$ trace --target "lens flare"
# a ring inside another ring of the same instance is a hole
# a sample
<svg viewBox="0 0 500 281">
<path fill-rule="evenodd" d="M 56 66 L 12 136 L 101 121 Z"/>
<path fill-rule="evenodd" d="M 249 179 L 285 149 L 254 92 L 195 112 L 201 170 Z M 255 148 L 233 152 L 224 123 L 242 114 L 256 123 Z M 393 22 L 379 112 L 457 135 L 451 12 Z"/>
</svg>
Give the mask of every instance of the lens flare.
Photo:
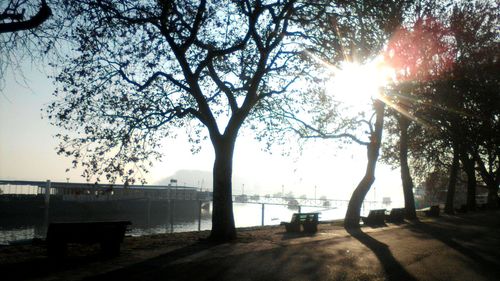
<svg viewBox="0 0 500 281">
<path fill-rule="evenodd" d="M 379 98 L 382 88 L 395 81 L 395 71 L 389 66 L 385 64 L 383 56 L 377 56 L 376 58 L 363 64 L 355 62 L 350 62 L 346 61 L 341 63 L 339 67 L 332 67 L 332 77 L 326 91 L 336 99 L 350 106 L 355 106 L 359 104 L 364 104 L 371 103 L 372 99 Z"/>
</svg>

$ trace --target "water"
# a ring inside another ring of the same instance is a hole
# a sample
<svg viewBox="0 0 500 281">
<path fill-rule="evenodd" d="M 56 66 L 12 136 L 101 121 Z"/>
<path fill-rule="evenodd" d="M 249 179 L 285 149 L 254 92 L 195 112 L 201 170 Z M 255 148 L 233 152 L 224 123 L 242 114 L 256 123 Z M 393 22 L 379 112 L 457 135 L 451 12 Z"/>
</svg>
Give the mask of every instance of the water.
<svg viewBox="0 0 500 281">
<path fill-rule="evenodd" d="M 195 210 L 196 215 L 188 215 L 184 212 L 179 212 L 171 217 L 167 213 L 159 214 L 136 214 L 130 218 L 132 225 L 128 235 L 137 236 L 178 232 L 197 231 L 198 227 L 202 230 L 211 230 L 211 204 L 208 210 L 202 209 L 201 216 L 201 220 L 198 219 L 198 212 Z M 8 244 L 13 241 L 45 237 L 47 226 L 44 222 L 43 215 L 38 218 L 10 218 L 7 220 L 0 220 L 0 244 Z M 258 226 L 262 225 L 262 204 L 256 203 L 234 203 L 233 208 L 235 219 L 235 223 L 238 228 L 245 227 Z M 293 213 L 299 212 L 297 209 L 290 209 L 286 205 L 270 204 L 265 203 L 264 206 L 264 225 L 278 225 L 283 221 L 289 222 Z M 345 216 L 346 206 L 346 202 L 335 206 L 327 207 L 301 207 L 301 212 L 320 212 L 320 221 L 341 219 Z M 369 209 L 380 208 L 381 206 L 372 205 L 362 210 L 362 214 L 367 214 Z M 108 216 L 104 219 L 122 219 L 122 217 Z"/>
</svg>

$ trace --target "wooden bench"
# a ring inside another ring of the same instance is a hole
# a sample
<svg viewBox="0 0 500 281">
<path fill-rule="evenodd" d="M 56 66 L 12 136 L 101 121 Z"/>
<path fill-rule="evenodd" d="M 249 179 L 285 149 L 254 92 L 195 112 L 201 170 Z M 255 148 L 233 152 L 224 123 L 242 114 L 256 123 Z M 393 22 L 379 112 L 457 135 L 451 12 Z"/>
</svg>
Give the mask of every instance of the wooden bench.
<svg viewBox="0 0 500 281">
<path fill-rule="evenodd" d="M 47 249 L 49 257 L 64 257 L 67 253 L 67 243 L 91 244 L 95 243 L 99 243 L 101 248 L 101 253 L 107 256 L 117 256 L 120 252 L 120 245 L 123 241 L 126 230 L 128 225 L 132 225 L 130 221 L 107 221 L 105 222 L 60 222 L 50 223 L 47 232 Z"/>
<path fill-rule="evenodd" d="M 372 226 L 379 225 L 384 225 L 385 223 L 385 215 L 386 209 L 380 209 L 376 210 L 370 210 L 369 215 L 366 217 L 361 217 L 364 224 Z"/>
<path fill-rule="evenodd" d="M 428 210 L 424 211 L 426 215 L 426 216 L 431 217 L 439 217 L 440 212 L 440 208 L 439 205 L 432 205 Z"/>
<path fill-rule="evenodd" d="M 319 219 L 319 213 L 294 213 L 290 222 L 291 223 L 285 222 L 280 223 L 284 225 L 287 232 L 300 232 L 302 225 L 303 232 L 310 233 L 317 233 L 317 227 Z"/>
<path fill-rule="evenodd" d="M 396 223 L 400 223 L 404 222 L 404 220 L 406 213 L 405 208 L 392 208 L 389 214 L 390 215 L 386 215 L 386 221 L 389 222 Z"/>
</svg>

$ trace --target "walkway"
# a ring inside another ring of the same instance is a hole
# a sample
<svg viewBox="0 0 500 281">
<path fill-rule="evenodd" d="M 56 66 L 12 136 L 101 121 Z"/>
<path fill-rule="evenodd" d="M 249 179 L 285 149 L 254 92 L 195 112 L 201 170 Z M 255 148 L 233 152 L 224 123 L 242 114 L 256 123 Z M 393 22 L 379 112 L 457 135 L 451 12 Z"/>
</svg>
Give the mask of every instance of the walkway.
<svg viewBox="0 0 500 281">
<path fill-rule="evenodd" d="M 363 228 L 359 231 L 346 231 L 339 226 L 321 225 L 318 233 L 313 236 L 306 236 L 285 234 L 283 228 L 277 227 L 251 231 L 242 231 L 237 242 L 218 245 L 200 242 L 177 248 L 171 251 L 106 273 L 94 271 L 72 275 L 65 272 L 50 274 L 37 280 L 62 280 L 70 276 L 89 277 L 85 280 L 296 280 L 499 280 L 500 276 L 500 211 L 451 216 L 444 216 L 437 219 L 425 219 L 420 222 L 386 226 L 381 228 Z"/>
</svg>

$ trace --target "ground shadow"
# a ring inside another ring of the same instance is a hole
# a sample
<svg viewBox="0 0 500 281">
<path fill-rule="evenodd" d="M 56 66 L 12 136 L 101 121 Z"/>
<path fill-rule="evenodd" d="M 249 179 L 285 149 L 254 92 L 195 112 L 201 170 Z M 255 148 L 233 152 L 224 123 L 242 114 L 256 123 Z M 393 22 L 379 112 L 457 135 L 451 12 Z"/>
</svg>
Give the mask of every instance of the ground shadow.
<svg viewBox="0 0 500 281">
<path fill-rule="evenodd" d="M 388 227 L 388 226 L 385 222 L 381 224 L 362 224 L 361 226 L 366 227 L 375 228 L 373 229 L 380 228 Z"/>
<path fill-rule="evenodd" d="M 230 246 L 220 255 L 215 255 L 204 258 L 196 258 L 192 260 L 183 260 L 183 258 L 203 252 L 221 244 L 199 243 L 159 256 L 131 266 L 100 275 L 89 277 L 83 280 L 143 280 L 220 280 L 286 280 L 290 278 L 276 278 L 280 276 L 289 276 L 291 268 L 303 276 L 307 276 L 307 280 L 325 280 L 319 271 L 329 259 L 320 255 L 314 250 L 318 242 L 314 242 L 303 250 L 303 244 L 239 253 L 231 253 Z M 301 264 L 296 267 L 291 265 Z"/>
<path fill-rule="evenodd" d="M 300 232 L 281 232 L 276 234 L 282 234 L 282 240 L 286 240 L 295 239 L 306 237 L 313 237 L 317 234 L 316 233 Z"/>
<path fill-rule="evenodd" d="M 170 254 L 156 259 L 157 265 L 152 268 L 150 259 L 139 266 L 138 271 L 132 271 L 128 269 L 120 270 L 86 279 L 84 280 L 174 280 L 181 281 L 196 280 L 200 281 L 207 280 L 307 280 L 313 281 L 332 280 L 372 280 L 380 276 L 368 272 L 357 271 L 357 256 L 343 249 L 331 250 L 333 246 L 351 238 L 346 237 L 336 239 L 316 240 L 294 244 L 279 244 L 268 247 L 249 249 L 241 251 L 235 251 L 231 245 L 222 245 L 217 249 L 207 249 L 212 252 L 205 256 L 197 254 L 199 250 L 192 248 L 193 258 L 178 259 L 179 255 L 175 255 L 177 259 L 172 259 Z M 183 256 L 188 251 L 184 249 L 180 252 Z M 241 250 L 245 246 L 237 248 Z"/>
<path fill-rule="evenodd" d="M 110 258 L 102 255 L 97 247 L 88 247 L 83 253 L 79 251 L 77 253 L 63 259 L 52 259 L 47 256 L 46 253 L 45 245 L 36 245 L 35 247 L 39 249 L 34 257 L 24 261 L 11 263 L 7 262 L 0 265 L 1 277 L 3 281 L 16 280 L 26 280 L 47 277 L 55 273 L 65 271 L 78 269 L 83 264 L 89 264 L 109 260 Z M 74 254 L 75 250 L 69 250 Z"/>
<path fill-rule="evenodd" d="M 103 274 L 85 278 L 82 280 L 128 280 L 132 276 L 136 277 L 153 272 L 161 272 L 165 267 L 165 265 L 188 256 L 207 250 L 221 244 L 207 240 L 201 240 L 193 244 L 180 248 L 159 256 L 113 271 Z"/>
<path fill-rule="evenodd" d="M 375 254 L 377 258 L 380 262 L 384 270 L 386 276 L 386 280 L 403 280 L 410 281 L 417 280 L 409 273 L 405 269 L 394 257 L 391 252 L 387 245 L 375 239 L 369 235 L 365 233 L 359 228 L 349 228 L 351 229 L 346 229 L 348 233 L 359 241 L 371 250 Z"/>
<path fill-rule="evenodd" d="M 432 223 L 416 221 L 410 224 L 408 228 L 416 233 L 429 236 L 445 244 L 456 251 L 472 260 L 479 271 L 487 274 L 491 277 L 498 278 L 500 263 L 500 252 L 497 250 L 500 249 L 500 240 L 499 236 L 500 232 L 495 224 L 490 225 L 490 231 L 477 231 L 478 224 L 469 218 L 463 218 L 459 216 L 441 217 Z M 497 244 L 497 247 L 492 247 L 492 245 Z"/>
<path fill-rule="evenodd" d="M 77 270 L 85 266 L 114 259 L 114 257 L 109 257 L 104 255 L 99 251 L 99 247 L 94 245 L 86 245 L 86 248 L 79 245 L 74 249 L 69 251 L 71 254 L 63 258 L 49 258 L 46 254 L 45 246 L 40 246 L 41 249 L 37 256 L 26 261 L 11 263 L 0 264 L 1 281 L 20 280 L 25 280 L 45 278 L 58 273 L 68 271 Z M 216 246 L 217 244 L 209 242 L 200 241 L 193 244 L 172 251 L 168 253 L 124 268 L 118 271 L 120 276 L 122 276 L 121 280 L 127 280 L 128 275 L 140 276 L 141 273 L 153 270 L 157 270 L 164 266 L 166 262 L 173 261 L 210 248 Z M 105 274 L 96 276 L 95 280 L 104 280 L 110 278 Z"/>
</svg>

